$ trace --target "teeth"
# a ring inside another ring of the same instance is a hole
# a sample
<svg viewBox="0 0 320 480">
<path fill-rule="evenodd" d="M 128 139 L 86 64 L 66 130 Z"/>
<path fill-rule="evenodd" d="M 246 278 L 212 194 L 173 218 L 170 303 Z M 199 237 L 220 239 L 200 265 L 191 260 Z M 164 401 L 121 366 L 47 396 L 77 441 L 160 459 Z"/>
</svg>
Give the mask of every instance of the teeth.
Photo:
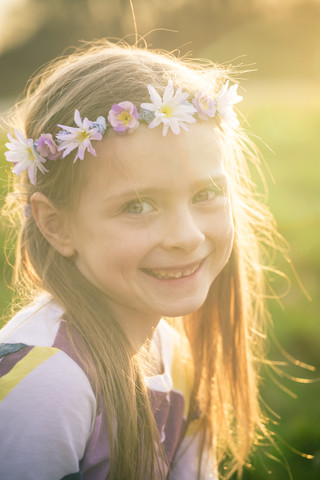
<svg viewBox="0 0 320 480">
<path fill-rule="evenodd" d="M 173 278 L 177 279 L 181 278 L 186 277 L 192 274 L 199 268 L 199 264 L 187 270 L 174 272 L 170 272 L 162 270 L 149 270 L 148 268 L 147 272 L 153 276 L 160 279 L 168 279 Z"/>
</svg>

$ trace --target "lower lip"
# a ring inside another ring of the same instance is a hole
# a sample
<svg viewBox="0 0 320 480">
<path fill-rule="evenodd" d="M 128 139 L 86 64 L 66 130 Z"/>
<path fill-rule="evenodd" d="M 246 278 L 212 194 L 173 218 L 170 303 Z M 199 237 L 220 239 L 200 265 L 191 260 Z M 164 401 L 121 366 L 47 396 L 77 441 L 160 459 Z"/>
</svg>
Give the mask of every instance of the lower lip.
<svg viewBox="0 0 320 480">
<path fill-rule="evenodd" d="M 151 278 L 160 283 L 163 284 L 169 283 L 171 285 L 177 285 L 186 284 L 194 280 L 197 276 L 200 271 L 204 261 L 202 261 L 194 272 L 187 276 L 183 276 L 178 278 L 170 277 L 172 278 L 159 278 L 151 274 L 144 270 L 141 270 L 149 277 L 147 278 Z"/>
</svg>

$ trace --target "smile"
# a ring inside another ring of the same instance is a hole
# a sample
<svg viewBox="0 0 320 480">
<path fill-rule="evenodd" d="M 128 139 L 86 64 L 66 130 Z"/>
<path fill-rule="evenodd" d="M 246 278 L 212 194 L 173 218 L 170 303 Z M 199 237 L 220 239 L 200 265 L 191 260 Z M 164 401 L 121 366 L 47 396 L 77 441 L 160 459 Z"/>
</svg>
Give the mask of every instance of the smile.
<svg viewBox="0 0 320 480">
<path fill-rule="evenodd" d="M 143 269 L 144 272 L 156 278 L 161 279 L 177 279 L 187 277 L 191 275 L 197 271 L 200 265 L 200 261 L 199 263 L 193 265 L 187 268 L 183 269 Z"/>
</svg>

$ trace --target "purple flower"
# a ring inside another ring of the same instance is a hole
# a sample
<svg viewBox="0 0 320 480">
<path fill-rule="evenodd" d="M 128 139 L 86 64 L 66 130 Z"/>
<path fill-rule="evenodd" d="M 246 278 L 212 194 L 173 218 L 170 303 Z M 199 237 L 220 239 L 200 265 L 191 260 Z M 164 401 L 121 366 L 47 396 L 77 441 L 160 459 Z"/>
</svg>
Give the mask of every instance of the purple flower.
<svg viewBox="0 0 320 480">
<path fill-rule="evenodd" d="M 62 156 L 63 158 L 75 149 L 78 149 L 74 160 L 74 164 L 77 159 L 83 160 L 86 150 L 96 156 L 96 152 L 91 144 L 91 140 L 101 140 L 102 136 L 99 132 L 97 127 L 93 127 L 93 122 L 86 118 L 82 121 L 78 110 L 75 110 L 74 120 L 78 128 L 61 125 L 57 125 L 64 129 L 55 136 L 59 142 L 58 150 L 63 152 Z"/>
<path fill-rule="evenodd" d="M 23 206 L 23 210 L 22 212 L 24 217 L 26 217 L 26 218 L 31 216 L 32 214 L 32 209 L 31 204 L 27 204 Z"/>
<path fill-rule="evenodd" d="M 126 132 L 130 133 L 134 131 L 138 127 L 139 123 L 138 118 L 138 112 L 136 106 L 132 103 L 128 101 L 125 101 L 118 104 L 114 104 L 109 112 L 108 116 L 108 120 L 115 132 L 122 133 Z"/>
<path fill-rule="evenodd" d="M 192 102 L 196 109 L 198 114 L 198 117 L 203 120 L 206 120 L 215 116 L 217 107 L 215 100 L 211 97 L 204 95 L 199 91 L 195 94 L 195 96 Z"/>
<path fill-rule="evenodd" d="M 43 157 L 46 157 L 51 160 L 55 160 L 60 156 L 60 152 L 58 151 L 58 147 L 57 145 L 53 139 L 51 134 L 41 134 L 37 142 L 36 148 L 38 153 Z"/>
</svg>

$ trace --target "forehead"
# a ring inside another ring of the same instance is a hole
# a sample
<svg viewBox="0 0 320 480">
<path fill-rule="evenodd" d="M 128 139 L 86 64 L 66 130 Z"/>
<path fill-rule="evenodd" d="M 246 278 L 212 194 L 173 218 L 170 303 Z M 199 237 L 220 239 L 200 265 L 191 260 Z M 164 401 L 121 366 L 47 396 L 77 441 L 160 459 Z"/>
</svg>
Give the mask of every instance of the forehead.
<svg viewBox="0 0 320 480">
<path fill-rule="evenodd" d="M 183 131 L 178 135 L 174 135 L 171 131 L 163 138 L 161 127 L 151 129 L 141 124 L 138 129 L 129 135 L 120 135 L 112 134 L 94 145 L 98 158 L 86 157 L 84 166 L 85 180 L 84 190 L 93 190 L 97 193 L 107 190 L 117 194 L 117 189 L 129 185 L 134 189 L 138 190 L 150 187 L 160 188 L 166 185 L 173 188 L 182 188 L 212 178 L 219 178 L 225 176 L 221 139 L 216 127 L 209 122 L 198 122 L 190 126 L 189 131 Z"/>
</svg>

